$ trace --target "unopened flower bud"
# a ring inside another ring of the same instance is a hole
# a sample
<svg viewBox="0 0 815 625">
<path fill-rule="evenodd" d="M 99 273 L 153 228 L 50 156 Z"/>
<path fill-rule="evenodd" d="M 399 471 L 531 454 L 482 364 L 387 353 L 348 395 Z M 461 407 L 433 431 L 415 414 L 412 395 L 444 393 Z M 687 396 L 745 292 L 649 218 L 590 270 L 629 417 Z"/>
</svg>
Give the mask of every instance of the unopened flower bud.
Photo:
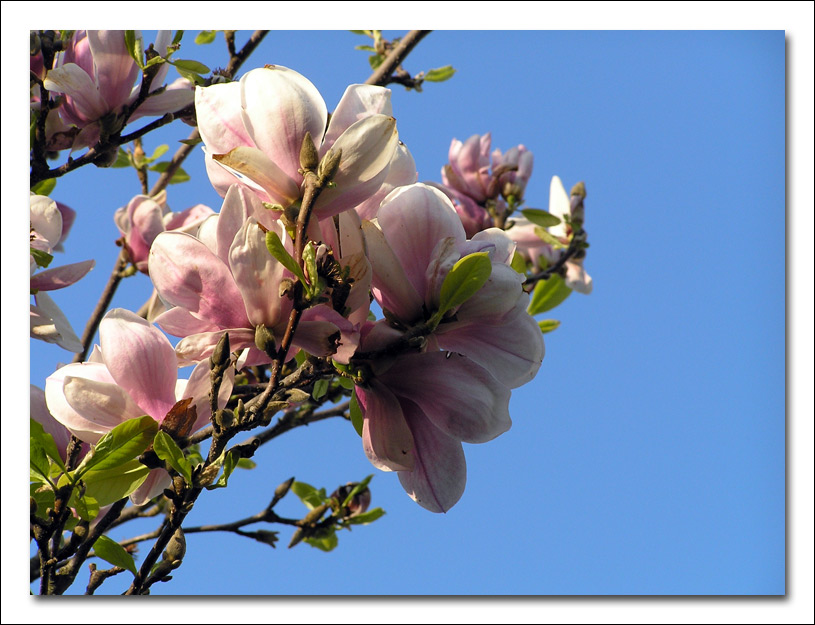
<svg viewBox="0 0 815 625">
<path fill-rule="evenodd" d="M 235 416 L 232 410 L 224 409 L 226 410 L 220 410 L 216 412 L 216 423 L 223 429 L 229 428 L 235 420 Z"/>
<path fill-rule="evenodd" d="M 258 349 L 270 356 L 270 358 L 275 358 L 275 340 L 273 332 L 263 324 L 261 324 L 255 327 L 255 344 Z"/>
<path fill-rule="evenodd" d="M 171 563 L 180 562 L 184 557 L 186 550 L 186 543 L 183 531 L 179 527 L 170 540 L 165 551 L 163 553 L 163 558 Z"/>
<path fill-rule="evenodd" d="M 280 500 L 287 495 L 295 479 L 296 478 L 292 477 L 284 482 L 277 486 L 274 492 L 274 500 Z"/>
<path fill-rule="evenodd" d="M 307 131 L 303 139 L 300 152 L 300 166 L 305 171 L 313 171 L 319 164 L 319 155 L 313 140 L 311 134 Z"/>
<path fill-rule="evenodd" d="M 366 511 L 370 505 L 371 497 L 370 491 L 367 487 L 356 493 L 346 507 L 348 516 L 354 516 L 362 513 Z M 340 487 L 331 494 L 331 498 L 336 498 L 341 506 L 345 500 L 358 484 L 350 482 L 345 485 Z"/>
<path fill-rule="evenodd" d="M 222 368 L 229 362 L 230 346 L 229 337 L 228 333 L 224 333 L 216 345 L 210 358 L 211 368 Z"/>
<path fill-rule="evenodd" d="M 577 229 L 582 228 L 584 221 L 584 199 L 586 196 L 585 186 L 583 182 L 579 182 L 571 189 L 570 206 L 570 212 L 571 222 L 574 228 Z"/>
<path fill-rule="evenodd" d="M 332 180 L 338 170 L 340 163 L 342 152 L 341 148 L 337 150 L 329 149 L 324 156 L 319 165 L 317 173 L 319 178 L 318 183 L 321 186 L 325 186 L 328 182 Z"/>
<path fill-rule="evenodd" d="M 279 298 L 288 297 L 292 297 L 293 293 L 294 284 L 293 280 L 288 278 L 284 278 L 280 280 L 279 289 Z"/>
</svg>

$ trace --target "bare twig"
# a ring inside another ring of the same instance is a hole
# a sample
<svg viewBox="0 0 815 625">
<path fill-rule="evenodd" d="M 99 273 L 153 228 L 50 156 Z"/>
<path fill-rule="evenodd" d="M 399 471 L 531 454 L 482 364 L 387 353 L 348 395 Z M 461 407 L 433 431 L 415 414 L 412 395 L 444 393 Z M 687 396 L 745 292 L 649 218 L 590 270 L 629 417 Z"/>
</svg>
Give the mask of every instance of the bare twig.
<svg viewBox="0 0 815 625">
<path fill-rule="evenodd" d="M 433 31 L 413 30 L 408 32 L 392 50 L 385 59 L 368 79 L 365 84 L 372 85 L 384 86 L 389 83 L 394 72 L 417 44 L 427 35 Z"/>
</svg>

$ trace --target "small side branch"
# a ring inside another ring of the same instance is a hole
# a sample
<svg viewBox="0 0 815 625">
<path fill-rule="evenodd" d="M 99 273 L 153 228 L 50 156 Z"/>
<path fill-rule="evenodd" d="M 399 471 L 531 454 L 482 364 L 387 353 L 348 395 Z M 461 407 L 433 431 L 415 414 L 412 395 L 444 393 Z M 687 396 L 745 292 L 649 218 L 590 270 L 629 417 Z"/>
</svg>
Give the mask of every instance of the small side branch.
<svg viewBox="0 0 815 625">
<path fill-rule="evenodd" d="M 412 30 L 405 35 L 365 83 L 369 85 L 384 86 L 390 82 L 392 76 L 399 66 L 419 42 L 432 31 L 426 30 Z"/>
</svg>

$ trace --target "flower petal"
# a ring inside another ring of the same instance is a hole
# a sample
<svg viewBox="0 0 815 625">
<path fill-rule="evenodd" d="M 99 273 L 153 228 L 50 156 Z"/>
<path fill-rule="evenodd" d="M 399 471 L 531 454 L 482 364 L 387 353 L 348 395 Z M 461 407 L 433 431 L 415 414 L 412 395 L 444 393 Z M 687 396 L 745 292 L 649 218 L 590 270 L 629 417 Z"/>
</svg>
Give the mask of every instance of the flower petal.
<svg viewBox="0 0 815 625">
<path fill-rule="evenodd" d="M 86 275 L 95 265 L 95 260 L 88 260 L 43 271 L 33 276 L 30 281 L 30 288 L 42 291 L 47 291 L 61 289 L 71 285 Z"/>
<path fill-rule="evenodd" d="M 297 183 L 260 150 L 252 147 L 239 146 L 225 154 L 213 154 L 213 160 L 233 174 L 237 180 L 255 190 L 263 193 L 265 199 L 272 203 L 287 206 L 299 197 L 299 188 Z"/>
<path fill-rule="evenodd" d="M 125 39 L 125 30 L 87 30 L 88 40 L 95 67 L 95 78 L 101 97 L 105 101 L 108 111 L 112 111 L 127 101 L 140 70 L 126 48 Z"/>
<path fill-rule="evenodd" d="M 553 176 L 550 185 L 550 196 L 549 213 L 561 219 L 561 223 L 548 229 L 553 236 L 560 238 L 566 236 L 566 226 L 563 220 L 565 216 L 570 215 L 570 200 L 561 180 L 558 176 Z"/>
<path fill-rule="evenodd" d="M 392 117 L 391 90 L 381 87 L 369 85 L 356 84 L 347 87 L 340 101 L 331 116 L 323 142 L 323 146 L 326 150 L 331 147 L 341 134 L 356 122 L 372 115 L 380 114 Z"/>
<path fill-rule="evenodd" d="M 400 482 L 408 495 L 424 508 L 432 512 L 446 512 L 459 500 L 464 491 L 466 483 L 466 462 L 461 443 L 457 440 L 448 436 L 430 422 L 416 405 L 408 401 L 402 401 L 404 415 L 413 435 L 415 464 L 412 471 L 400 471 L 398 474 Z"/>
<path fill-rule="evenodd" d="M 414 446 L 413 436 L 404 418 L 400 404 L 392 393 L 379 382 L 374 381 L 369 389 L 356 388 L 356 392 L 363 414 L 363 447 L 367 457 L 374 466 L 385 471 L 411 471 L 414 467 L 414 459 L 411 452 Z"/>
<path fill-rule="evenodd" d="M 131 312 L 123 309 L 111 309 L 102 320 L 99 330 L 103 356 L 105 363 L 113 378 L 130 396 L 146 414 L 161 422 L 175 403 L 175 385 L 177 378 L 177 361 L 174 349 L 164 334 L 145 320 Z"/>
<path fill-rule="evenodd" d="M 68 63 L 48 71 L 44 84 L 48 91 L 65 94 L 71 99 L 72 109 L 80 117 L 71 120 L 72 124 L 82 121 L 86 123 L 97 120 L 110 111 L 107 104 L 100 94 L 94 80 L 80 67 L 72 63 Z"/>
<path fill-rule="evenodd" d="M 31 337 L 57 344 L 69 351 L 76 353 L 83 351 L 83 345 L 72 329 L 68 320 L 53 300 L 44 292 L 40 292 L 35 297 L 36 306 L 31 306 L 30 313 L 30 333 Z"/>
<path fill-rule="evenodd" d="M 389 166 L 387 175 L 379 188 L 375 193 L 354 208 L 362 219 L 370 220 L 376 217 L 382 200 L 395 188 L 416 183 L 418 176 L 415 161 L 407 148 L 403 143 L 399 142 L 395 150 Z"/>
</svg>

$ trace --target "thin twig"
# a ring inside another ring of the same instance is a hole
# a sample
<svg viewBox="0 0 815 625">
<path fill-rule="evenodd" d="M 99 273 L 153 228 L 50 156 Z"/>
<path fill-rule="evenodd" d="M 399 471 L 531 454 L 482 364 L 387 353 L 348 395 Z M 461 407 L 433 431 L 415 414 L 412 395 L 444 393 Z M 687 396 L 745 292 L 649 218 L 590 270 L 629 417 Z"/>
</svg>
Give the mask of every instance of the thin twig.
<svg viewBox="0 0 815 625">
<path fill-rule="evenodd" d="M 407 33 L 393 49 L 368 79 L 365 84 L 371 85 L 384 86 L 390 82 L 391 76 L 412 50 L 421 40 L 432 31 L 426 30 L 412 30 Z"/>
</svg>

